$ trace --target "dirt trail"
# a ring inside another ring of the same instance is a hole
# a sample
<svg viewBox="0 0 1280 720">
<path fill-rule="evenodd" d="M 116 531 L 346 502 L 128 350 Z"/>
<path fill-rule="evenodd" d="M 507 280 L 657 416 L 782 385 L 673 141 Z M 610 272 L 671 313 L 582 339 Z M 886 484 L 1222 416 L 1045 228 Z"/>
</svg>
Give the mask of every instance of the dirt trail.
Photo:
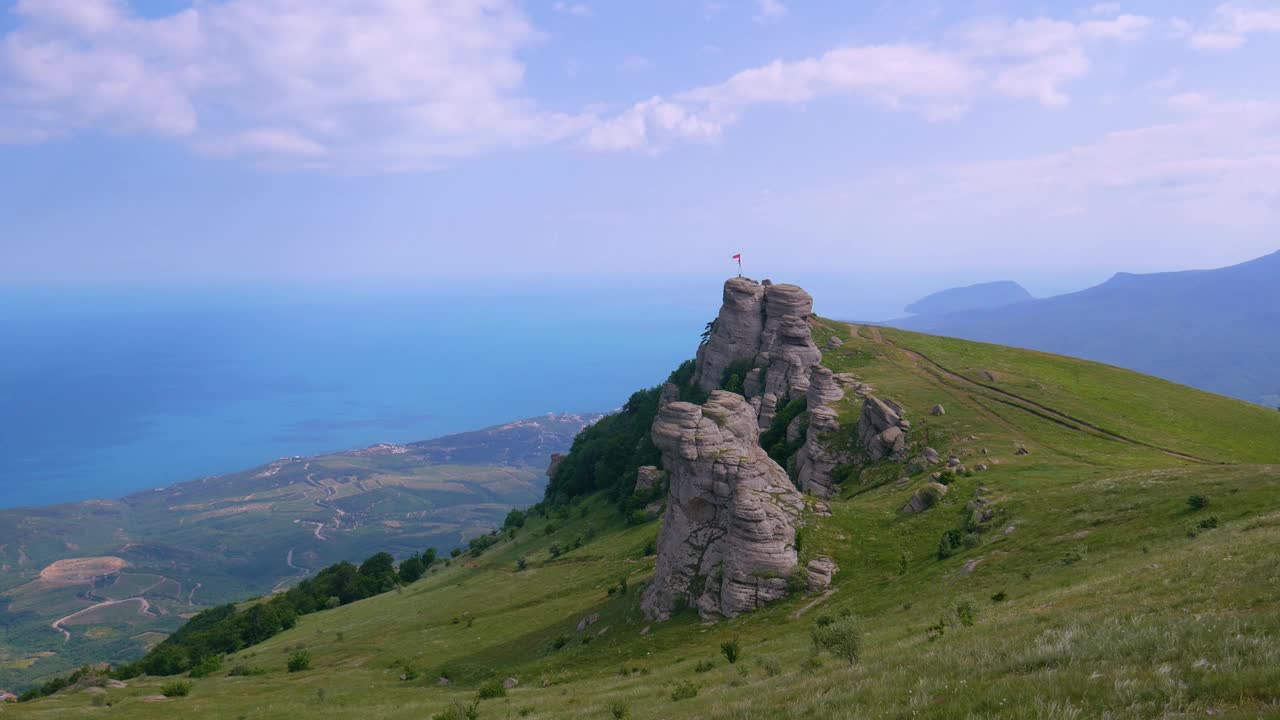
<svg viewBox="0 0 1280 720">
<path fill-rule="evenodd" d="M 134 597 L 125 599 L 101 602 L 58 619 L 49 626 L 64 635 L 64 643 L 70 641 L 71 633 L 62 625 L 79 616 L 100 608 L 131 602 L 136 602 L 140 604 L 138 615 L 156 615 L 151 612 L 149 601 L 141 597 Z"/>
<path fill-rule="evenodd" d="M 995 386 L 973 380 L 944 366 L 918 351 L 904 347 L 884 338 L 879 329 L 872 326 L 862 326 L 868 329 L 874 342 L 894 348 L 928 369 L 941 379 L 970 389 L 980 388 L 988 399 L 1022 410 L 1064 427 L 1106 439 L 1154 449 L 1171 457 L 1201 464 L 1222 464 L 1131 438 L 1099 426 L 1028 398 Z M 851 326 L 856 333 L 858 326 Z"/>
</svg>

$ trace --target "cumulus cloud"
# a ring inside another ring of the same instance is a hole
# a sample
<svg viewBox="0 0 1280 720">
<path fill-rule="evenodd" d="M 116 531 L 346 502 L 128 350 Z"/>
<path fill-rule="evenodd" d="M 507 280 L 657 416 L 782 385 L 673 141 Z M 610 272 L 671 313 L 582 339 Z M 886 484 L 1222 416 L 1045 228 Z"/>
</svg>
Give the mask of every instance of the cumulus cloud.
<svg viewBox="0 0 1280 720">
<path fill-rule="evenodd" d="M 1244 45 L 1251 34 L 1280 33 L 1280 7 L 1263 8 L 1230 2 L 1220 5 L 1216 8 L 1212 22 L 1206 28 L 1188 33 L 1188 43 L 1193 49 L 1211 51 L 1231 51 Z"/>
<path fill-rule="evenodd" d="M 197 3 L 165 17 L 143 17 L 125 0 L 19 0 L 14 6 L 15 28 L 0 39 L 0 142 L 36 142 L 88 128 L 166 136 L 208 154 L 248 157 L 271 164 L 358 171 L 408 170 L 433 167 L 479 152 L 561 143 L 602 151 L 659 151 L 676 142 L 712 142 L 754 106 L 846 97 L 877 108 L 915 113 L 934 120 L 956 117 L 985 97 L 999 95 L 1058 107 L 1070 101 L 1066 85 L 1089 72 L 1089 54 L 1097 44 L 1130 42 L 1142 36 L 1152 21 L 1134 15 L 1090 16 L 1079 21 L 989 19 L 956 27 L 936 42 L 842 46 L 808 58 L 779 60 L 737 72 L 721 82 L 655 97 L 615 110 L 547 111 L 526 94 L 523 53 L 545 40 L 514 0 L 327 0 L 228 0 Z M 558 1 L 551 8 L 570 15 L 589 15 L 590 5 Z M 760 3 L 759 16 L 778 19 L 787 9 L 777 1 Z M 1267 27 L 1265 16 L 1236 15 L 1233 27 Z M 643 69 L 648 61 L 637 56 L 624 61 L 622 69 Z"/>
</svg>

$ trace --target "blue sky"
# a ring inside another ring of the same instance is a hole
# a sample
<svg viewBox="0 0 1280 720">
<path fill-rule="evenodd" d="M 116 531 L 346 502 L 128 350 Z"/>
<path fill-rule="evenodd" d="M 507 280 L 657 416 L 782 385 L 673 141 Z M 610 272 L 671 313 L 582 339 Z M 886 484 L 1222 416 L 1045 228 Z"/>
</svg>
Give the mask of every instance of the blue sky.
<svg viewBox="0 0 1280 720">
<path fill-rule="evenodd" d="M 786 0 L 648 2 L 471 0 L 12 0 L 0 3 L 0 284 L 434 277 L 493 272 L 515 274 L 730 270 L 727 256 L 741 251 L 760 274 L 880 270 L 943 272 L 973 280 L 1054 273 L 1076 277 L 1226 265 L 1280 248 L 1280 89 L 1270 68 L 1280 67 L 1280 2 L 817 2 Z"/>
</svg>

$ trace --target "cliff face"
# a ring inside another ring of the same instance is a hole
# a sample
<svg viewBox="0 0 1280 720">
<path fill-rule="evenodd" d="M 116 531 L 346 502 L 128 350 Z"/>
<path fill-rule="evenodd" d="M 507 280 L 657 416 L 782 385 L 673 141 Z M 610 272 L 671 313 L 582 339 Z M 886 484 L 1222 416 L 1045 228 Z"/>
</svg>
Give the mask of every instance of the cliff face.
<svg viewBox="0 0 1280 720">
<path fill-rule="evenodd" d="M 683 603 L 697 608 L 702 617 L 736 616 L 787 594 L 787 577 L 796 570 L 795 531 L 800 519 L 801 499 L 784 470 L 773 461 L 758 444 L 759 432 L 755 410 L 738 394 L 715 390 L 703 406 L 674 401 L 662 407 L 652 427 L 652 438 L 670 478 L 669 497 L 657 545 L 658 553 L 655 579 L 646 589 L 641 606 L 647 617 L 663 621 Z"/>
<path fill-rule="evenodd" d="M 725 283 L 722 307 L 710 335 L 697 354 L 694 382 L 702 391 L 712 391 L 720 387 L 727 369 L 736 363 L 750 363 L 752 368 L 745 377 L 743 393 L 755 409 L 760 428 L 768 427 L 777 407 L 790 399 L 804 395 L 808 388 L 810 370 L 819 364 L 822 354 L 813 342 L 808 322 L 812 311 L 812 298 L 806 291 L 794 285 L 762 283 L 746 278 L 733 278 Z"/>
</svg>

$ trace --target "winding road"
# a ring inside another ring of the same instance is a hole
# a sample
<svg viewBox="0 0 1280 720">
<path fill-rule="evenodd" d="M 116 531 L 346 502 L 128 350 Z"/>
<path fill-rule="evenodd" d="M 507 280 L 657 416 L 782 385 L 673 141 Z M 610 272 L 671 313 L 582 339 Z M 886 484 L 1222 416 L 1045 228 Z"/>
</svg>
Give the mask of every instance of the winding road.
<svg viewBox="0 0 1280 720">
<path fill-rule="evenodd" d="M 71 633 L 62 625 L 79 616 L 101 608 L 132 602 L 136 602 L 140 604 L 138 615 L 156 615 L 150 611 L 150 602 L 143 597 L 134 597 L 125 599 L 101 602 L 58 619 L 49 626 L 64 635 L 64 643 L 70 641 Z"/>
</svg>

